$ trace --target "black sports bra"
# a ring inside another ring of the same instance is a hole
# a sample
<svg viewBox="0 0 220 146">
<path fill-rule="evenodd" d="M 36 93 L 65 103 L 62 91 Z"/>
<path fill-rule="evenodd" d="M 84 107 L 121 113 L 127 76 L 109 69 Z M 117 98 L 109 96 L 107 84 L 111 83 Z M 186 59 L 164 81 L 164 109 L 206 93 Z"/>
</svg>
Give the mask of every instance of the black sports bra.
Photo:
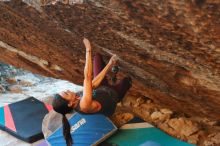
<svg viewBox="0 0 220 146">
<path fill-rule="evenodd" d="M 114 112 L 118 101 L 119 101 L 117 92 L 113 89 L 111 87 L 105 86 L 101 86 L 97 88 L 98 89 L 93 90 L 93 99 L 97 101 L 101 104 L 101 109 L 97 112 L 96 113 L 104 114 L 106 116 L 111 116 Z M 83 113 L 80 108 L 79 101 L 75 109 L 78 113 L 79 112 Z M 82 92 L 77 92 L 76 94 L 81 97 L 83 96 L 83 92 L 81 91 Z"/>
</svg>

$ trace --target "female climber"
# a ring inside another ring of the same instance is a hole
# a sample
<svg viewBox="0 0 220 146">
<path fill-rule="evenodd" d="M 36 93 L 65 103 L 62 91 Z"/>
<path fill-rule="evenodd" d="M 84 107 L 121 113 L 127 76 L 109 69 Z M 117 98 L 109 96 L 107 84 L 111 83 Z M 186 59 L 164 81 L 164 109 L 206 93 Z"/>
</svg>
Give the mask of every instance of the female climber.
<svg viewBox="0 0 220 146">
<path fill-rule="evenodd" d="M 115 65 L 117 60 L 117 56 L 113 55 L 106 66 L 100 54 L 96 54 L 94 58 L 93 65 L 93 71 L 94 79 L 92 79 L 92 49 L 90 43 L 88 39 L 84 39 L 83 41 L 86 48 L 86 59 L 84 71 L 84 75 L 83 92 L 74 93 L 68 90 L 59 94 L 56 94 L 52 104 L 55 111 L 63 115 L 63 134 L 66 141 L 67 146 L 71 146 L 73 142 L 70 133 L 70 126 L 67 119 L 64 115 L 74 110 L 78 112 L 86 114 L 98 113 L 103 114 L 106 116 L 110 116 L 114 113 L 117 103 L 120 102 L 125 95 L 128 90 L 131 86 L 131 78 L 127 77 L 123 78 L 120 82 L 113 86 L 108 83 L 106 76 L 107 72 Z"/>
</svg>

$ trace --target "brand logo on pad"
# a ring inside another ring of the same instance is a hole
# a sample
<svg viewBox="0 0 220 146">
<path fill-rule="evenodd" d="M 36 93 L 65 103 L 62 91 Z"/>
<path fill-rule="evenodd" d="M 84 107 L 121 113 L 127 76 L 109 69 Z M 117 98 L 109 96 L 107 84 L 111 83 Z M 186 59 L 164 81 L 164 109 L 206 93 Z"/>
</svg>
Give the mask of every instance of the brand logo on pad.
<svg viewBox="0 0 220 146">
<path fill-rule="evenodd" d="M 72 133 L 76 130 L 81 126 L 85 124 L 86 122 L 87 121 L 83 118 L 81 119 L 77 122 L 77 123 L 72 126 L 71 127 L 71 131 L 70 129 L 71 133 Z"/>
</svg>

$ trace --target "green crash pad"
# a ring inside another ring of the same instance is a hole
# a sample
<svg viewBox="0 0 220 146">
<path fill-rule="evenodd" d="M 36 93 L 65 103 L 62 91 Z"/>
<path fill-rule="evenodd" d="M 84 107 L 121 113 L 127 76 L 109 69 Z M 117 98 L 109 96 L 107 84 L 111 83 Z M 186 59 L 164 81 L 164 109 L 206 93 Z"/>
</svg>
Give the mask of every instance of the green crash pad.
<svg viewBox="0 0 220 146">
<path fill-rule="evenodd" d="M 184 142 L 169 135 L 165 133 L 159 129 L 145 122 L 141 122 L 143 123 L 134 123 L 126 124 L 120 128 L 116 134 L 109 138 L 106 142 L 112 145 L 113 146 L 195 146 L 195 145 Z"/>
</svg>

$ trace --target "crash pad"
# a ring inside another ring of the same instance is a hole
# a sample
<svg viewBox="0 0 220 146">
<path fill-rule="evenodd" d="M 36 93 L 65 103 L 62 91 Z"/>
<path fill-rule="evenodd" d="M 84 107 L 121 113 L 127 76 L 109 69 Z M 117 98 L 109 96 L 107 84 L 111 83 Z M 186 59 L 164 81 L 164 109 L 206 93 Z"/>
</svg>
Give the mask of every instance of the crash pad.
<svg viewBox="0 0 220 146">
<path fill-rule="evenodd" d="M 29 98 L 7 105 L 0 107 L 0 129 L 1 129 L 22 140 L 28 142 L 34 142 L 38 140 L 43 138 L 42 129 L 41 130 L 42 122 L 42 121 L 44 117 L 52 108 L 53 107 L 40 101 L 33 97 L 29 97 Z"/>
<path fill-rule="evenodd" d="M 73 139 L 74 143 L 73 145 L 76 146 L 85 146 L 96 145 L 98 144 L 112 135 L 117 129 L 117 127 L 111 122 L 109 118 L 103 115 L 99 114 L 85 114 L 74 112 L 68 116 L 69 122 L 71 126 L 71 135 Z M 55 146 L 62 146 L 66 145 L 63 135 L 63 129 L 61 121 L 62 121 L 62 116 L 54 111 L 52 111 L 44 118 L 42 129 L 43 127 L 43 132 L 48 145 Z M 49 114 L 53 114 L 52 116 L 50 115 Z M 56 122 L 59 121 L 61 122 Z"/>
<path fill-rule="evenodd" d="M 135 118 L 126 124 L 119 128 L 118 132 L 108 139 L 102 144 L 106 145 L 107 144 L 113 146 L 193 146 L 195 145 L 191 144 L 188 143 L 175 138 L 165 133 L 159 129 L 148 123 L 135 117 Z"/>
<path fill-rule="evenodd" d="M 35 145 L 36 146 L 49 146 L 46 140 L 42 141 L 40 143 Z"/>
</svg>

